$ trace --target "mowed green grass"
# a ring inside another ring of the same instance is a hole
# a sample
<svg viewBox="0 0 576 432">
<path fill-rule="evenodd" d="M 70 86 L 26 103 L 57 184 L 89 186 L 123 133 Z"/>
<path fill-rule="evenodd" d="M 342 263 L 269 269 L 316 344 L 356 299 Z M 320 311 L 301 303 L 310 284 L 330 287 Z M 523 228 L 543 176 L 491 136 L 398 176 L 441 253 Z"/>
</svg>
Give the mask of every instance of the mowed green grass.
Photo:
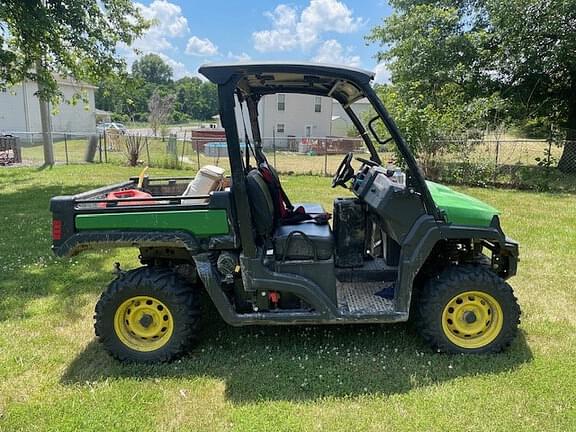
<svg viewBox="0 0 576 432">
<path fill-rule="evenodd" d="M 172 364 L 148 366 L 121 364 L 111 359 L 94 339 L 92 324 L 93 307 L 101 291 L 112 278 L 113 262 L 120 261 L 124 269 L 138 266 L 136 250 L 90 252 L 70 259 L 56 259 L 50 252 L 48 200 L 51 196 L 78 192 L 138 175 L 138 169 L 96 165 L 61 167 L 45 170 L 0 168 L 0 431 L 9 431 L 299 431 L 333 430 L 344 431 L 426 431 L 430 430 L 487 431 L 576 431 L 576 292 L 574 273 L 576 262 L 576 196 L 481 189 L 461 189 L 501 209 L 504 231 L 521 242 L 520 274 L 511 281 L 523 310 L 520 335 L 509 350 L 496 356 L 451 356 L 432 353 L 407 325 L 272 327 L 233 328 L 225 325 L 206 301 L 199 343 L 188 356 Z M 329 178 L 286 176 L 283 181 L 293 201 L 321 201 L 327 208 L 342 190 L 329 189 Z M 151 170 L 150 175 L 179 175 L 176 171 Z"/>
</svg>

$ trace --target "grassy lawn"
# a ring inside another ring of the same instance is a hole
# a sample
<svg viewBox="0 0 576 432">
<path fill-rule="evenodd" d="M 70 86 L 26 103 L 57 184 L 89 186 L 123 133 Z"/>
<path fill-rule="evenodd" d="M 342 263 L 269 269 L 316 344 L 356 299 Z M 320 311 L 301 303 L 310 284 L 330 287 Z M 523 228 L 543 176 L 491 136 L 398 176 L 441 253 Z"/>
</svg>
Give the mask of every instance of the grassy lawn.
<svg viewBox="0 0 576 432">
<path fill-rule="evenodd" d="M 113 262 L 120 261 L 124 269 L 137 266 L 137 250 L 90 252 L 71 259 L 56 259 L 50 252 L 48 200 L 51 196 L 78 192 L 137 175 L 139 169 L 97 165 L 60 167 L 43 171 L 26 168 L 0 169 L 0 270 L 0 431 L 213 431 L 388 430 L 561 431 L 576 430 L 576 288 L 573 277 L 576 260 L 576 196 L 568 194 L 549 194 L 487 189 L 461 189 L 501 209 L 505 232 L 521 242 L 520 274 L 511 280 L 523 310 L 521 333 L 509 351 L 493 356 L 448 356 L 433 353 L 418 339 L 409 325 L 271 328 L 232 328 L 224 324 L 209 304 L 205 304 L 200 343 L 188 356 L 173 364 L 152 366 L 122 365 L 111 359 L 94 340 L 92 325 L 93 307 L 101 291 L 112 278 Z M 328 208 L 341 191 L 330 189 L 328 177 L 284 176 L 285 187 L 295 201 L 320 201 Z M 152 169 L 150 175 L 178 175 L 182 172 Z"/>
</svg>

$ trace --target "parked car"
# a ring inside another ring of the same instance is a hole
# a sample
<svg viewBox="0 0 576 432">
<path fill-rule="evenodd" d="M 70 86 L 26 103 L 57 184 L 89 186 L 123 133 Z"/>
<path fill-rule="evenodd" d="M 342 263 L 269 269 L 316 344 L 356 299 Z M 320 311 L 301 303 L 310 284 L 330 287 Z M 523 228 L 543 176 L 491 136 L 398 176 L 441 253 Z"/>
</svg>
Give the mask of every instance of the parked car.
<svg viewBox="0 0 576 432">
<path fill-rule="evenodd" d="M 112 122 L 107 122 L 105 123 L 99 123 L 97 126 L 97 130 L 99 133 L 103 133 L 107 130 L 113 130 L 117 131 L 122 134 L 126 134 L 127 133 L 127 129 L 122 123 Z"/>
</svg>

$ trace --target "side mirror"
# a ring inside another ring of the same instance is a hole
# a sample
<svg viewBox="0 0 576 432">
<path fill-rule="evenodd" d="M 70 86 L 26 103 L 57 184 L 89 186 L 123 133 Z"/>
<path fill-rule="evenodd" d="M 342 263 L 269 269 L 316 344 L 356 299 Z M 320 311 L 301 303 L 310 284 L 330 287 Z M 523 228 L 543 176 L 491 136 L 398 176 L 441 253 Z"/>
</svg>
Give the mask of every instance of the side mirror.
<svg viewBox="0 0 576 432">
<path fill-rule="evenodd" d="M 373 136 L 379 144 L 384 145 L 391 141 L 394 138 L 390 137 L 384 140 L 380 138 L 379 134 L 377 132 L 374 127 L 374 123 L 378 120 L 381 120 L 379 115 L 377 115 L 371 119 L 368 123 L 368 127 Z"/>
</svg>

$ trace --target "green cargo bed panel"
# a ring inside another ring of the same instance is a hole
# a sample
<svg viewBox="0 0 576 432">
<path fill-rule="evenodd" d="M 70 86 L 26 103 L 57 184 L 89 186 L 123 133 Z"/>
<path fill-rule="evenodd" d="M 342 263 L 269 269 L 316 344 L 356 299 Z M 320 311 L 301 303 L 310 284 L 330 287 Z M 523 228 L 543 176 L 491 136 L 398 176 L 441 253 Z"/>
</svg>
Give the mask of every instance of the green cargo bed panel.
<svg viewBox="0 0 576 432">
<path fill-rule="evenodd" d="M 86 230 L 175 230 L 186 231 L 198 236 L 205 236 L 227 234 L 229 230 L 228 220 L 226 210 L 194 210 L 172 211 L 142 212 L 108 213 L 77 215 L 75 222 L 76 228 L 81 231 Z"/>
</svg>

